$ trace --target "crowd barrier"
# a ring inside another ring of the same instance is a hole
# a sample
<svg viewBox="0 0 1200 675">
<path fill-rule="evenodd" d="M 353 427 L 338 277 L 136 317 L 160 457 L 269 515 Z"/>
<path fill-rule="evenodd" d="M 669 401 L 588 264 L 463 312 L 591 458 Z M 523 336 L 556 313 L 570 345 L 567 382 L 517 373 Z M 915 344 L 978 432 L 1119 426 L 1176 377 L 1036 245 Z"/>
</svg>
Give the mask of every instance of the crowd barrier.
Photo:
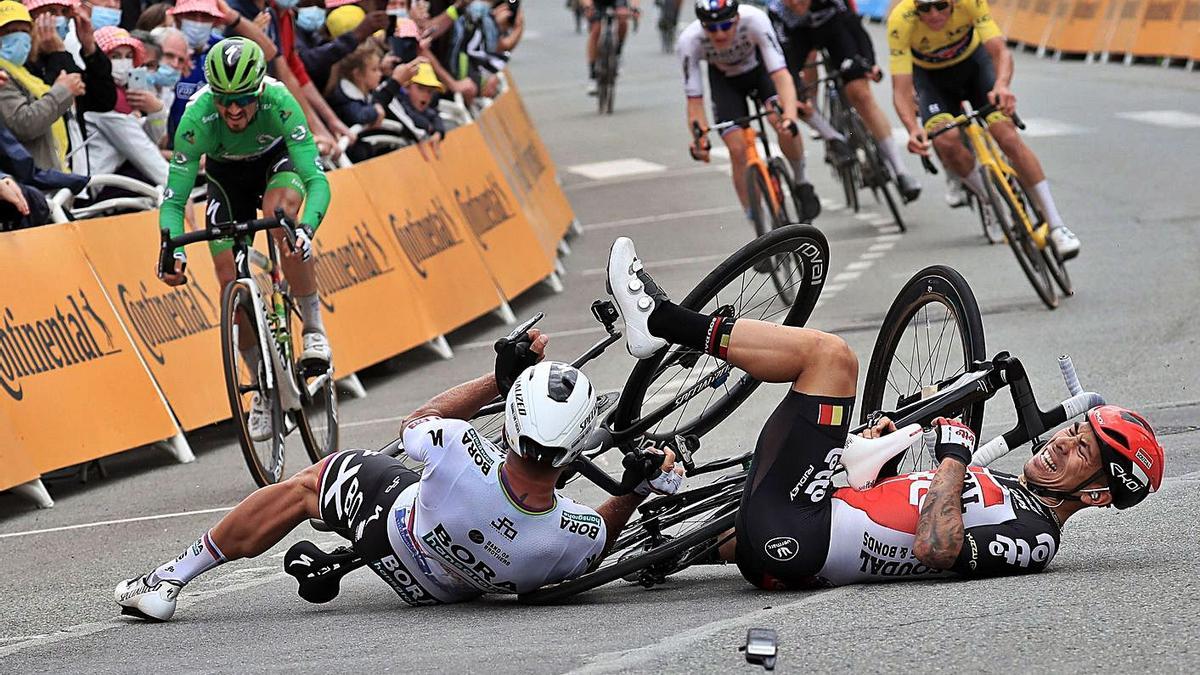
<svg viewBox="0 0 1200 675">
<path fill-rule="evenodd" d="M 1122 55 L 1127 63 L 1138 57 L 1185 60 L 1190 70 L 1200 58 L 1200 0 L 989 0 L 993 15 L 1008 40 L 1037 48 L 1039 54 L 1083 54 L 1106 62 L 1111 56 Z M 888 0 L 860 0 L 857 5 L 860 14 L 870 19 L 886 20 L 889 9 L 897 3 Z"/>
<path fill-rule="evenodd" d="M 0 286 L 5 289 L 0 315 L 0 490 L 18 487 L 48 506 L 51 502 L 38 480 L 43 473 L 174 438 L 174 452 L 183 462 L 192 459 L 182 433 L 230 417 L 220 356 L 220 293 L 212 261 L 200 244 L 189 256 L 188 283 L 171 289 L 156 279 L 157 211 L 66 223 L 0 235 Z M 334 198 L 315 242 L 317 277 L 338 378 L 433 340 L 496 309 L 511 317 L 508 301 L 543 280 L 557 282 L 557 251 L 575 217 L 514 84 L 472 124 L 453 129 L 441 145 L 440 156 L 426 158 L 412 146 L 328 174 Z"/>
</svg>

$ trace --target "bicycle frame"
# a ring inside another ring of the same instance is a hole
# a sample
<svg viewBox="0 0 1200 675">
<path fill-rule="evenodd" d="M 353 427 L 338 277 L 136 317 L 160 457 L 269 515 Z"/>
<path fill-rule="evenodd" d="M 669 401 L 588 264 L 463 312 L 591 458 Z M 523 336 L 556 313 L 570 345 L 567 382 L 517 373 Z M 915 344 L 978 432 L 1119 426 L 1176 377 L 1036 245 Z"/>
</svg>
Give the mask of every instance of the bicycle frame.
<svg viewBox="0 0 1200 675">
<path fill-rule="evenodd" d="M 273 367 L 265 369 L 266 387 L 279 392 L 281 405 L 285 411 L 296 411 L 302 408 L 301 394 L 294 376 L 291 355 L 292 346 L 290 330 L 286 330 L 287 313 L 281 289 L 282 278 L 275 243 L 269 240 L 269 263 L 266 267 L 271 283 L 272 313 L 268 316 L 262 292 L 250 271 L 249 244 L 239 237 L 235 242 L 234 255 L 237 275 L 232 283 L 242 285 L 249 290 L 254 300 L 255 320 L 259 328 L 258 335 L 261 351 L 270 355 Z M 282 382 L 284 386 L 277 386 Z"/>
</svg>

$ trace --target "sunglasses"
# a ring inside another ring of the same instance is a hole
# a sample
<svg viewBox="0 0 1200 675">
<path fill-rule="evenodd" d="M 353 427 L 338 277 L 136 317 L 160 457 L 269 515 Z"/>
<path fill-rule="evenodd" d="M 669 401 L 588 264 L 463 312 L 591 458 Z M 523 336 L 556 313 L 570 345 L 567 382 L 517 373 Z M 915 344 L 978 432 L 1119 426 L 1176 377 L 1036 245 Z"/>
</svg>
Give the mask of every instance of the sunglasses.
<svg viewBox="0 0 1200 675">
<path fill-rule="evenodd" d="M 225 107 L 235 104 L 243 108 L 255 103 L 259 100 L 257 93 L 235 94 L 220 94 L 214 93 L 213 97 L 216 104 Z"/>
<path fill-rule="evenodd" d="M 918 4 L 915 9 L 920 13 L 928 13 L 935 10 L 939 12 L 944 11 L 949 8 L 951 3 L 946 1 L 931 3 L 923 4 Z"/>
<path fill-rule="evenodd" d="M 701 24 L 706 32 L 721 32 L 726 31 L 733 27 L 735 22 L 732 20 L 721 22 L 722 23 L 705 24 Z"/>
</svg>

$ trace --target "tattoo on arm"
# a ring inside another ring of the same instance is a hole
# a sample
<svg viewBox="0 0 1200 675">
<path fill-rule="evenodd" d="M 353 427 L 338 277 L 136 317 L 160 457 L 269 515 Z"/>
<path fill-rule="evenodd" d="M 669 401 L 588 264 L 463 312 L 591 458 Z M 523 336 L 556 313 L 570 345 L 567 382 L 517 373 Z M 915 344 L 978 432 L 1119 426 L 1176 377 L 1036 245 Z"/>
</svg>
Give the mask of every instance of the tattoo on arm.
<svg viewBox="0 0 1200 675">
<path fill-rule="evenodd" d="M 940 465 L 925 496 L 918 520 L 914 553 L 920 561 L 935 569 L 948 569 L 952 567 L 962 547 L 964 532 L 962 516 L 962 496 L 965 468 L 961 462 L 953 459 L 945 459 Z"/>
<path fill-rule="evenodd" d="M 596 510 L 604 522 L 606 530 L 606 540 L 602 555 L 606 555 L 616 541 L 620 533 L 634 512 L 646 497 L 631 493 L 626 495 L 611 497 L 602 504 Z"/>
</svg>

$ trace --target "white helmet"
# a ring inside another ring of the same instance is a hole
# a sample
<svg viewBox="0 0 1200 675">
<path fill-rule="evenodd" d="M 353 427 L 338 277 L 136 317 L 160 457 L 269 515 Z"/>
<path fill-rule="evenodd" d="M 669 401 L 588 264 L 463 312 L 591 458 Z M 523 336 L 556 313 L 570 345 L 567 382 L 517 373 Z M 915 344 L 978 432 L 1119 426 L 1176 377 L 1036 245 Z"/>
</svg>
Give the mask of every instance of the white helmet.
<svg viewBox="0 0 1200 675">
<path fill-rule="evenodd" d="M 509 450 L 519 456 L 541 462 L 547 462 L 556 467 L 566 466 L 583 452 L 596 423 L 596 397 L 590 382 L 582 372 L 569 364 L 551 361 L 544 361 L 526 369 L 517 379 L 507 395 L 505 418 L 504 438 Z"/>
</svg>

